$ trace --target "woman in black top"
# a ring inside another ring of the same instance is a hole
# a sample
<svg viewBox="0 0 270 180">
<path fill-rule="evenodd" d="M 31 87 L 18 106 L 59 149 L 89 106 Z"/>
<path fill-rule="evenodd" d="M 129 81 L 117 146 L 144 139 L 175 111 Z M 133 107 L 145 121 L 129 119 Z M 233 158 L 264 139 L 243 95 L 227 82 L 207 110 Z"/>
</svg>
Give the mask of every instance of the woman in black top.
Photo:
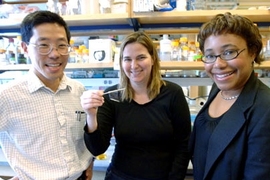
<svg viewBox="0 0 270 180">
<path fill-rule="evenodd" d="M 188 153 L 188 142 L 191 129 L 191 125 L 189 109 L 181 87 L 173 83 L 164 81 L 161 79 L 159 59 L 156 50 L 150 37 L 144 33 L 140 32 L 134 32 L 126 37 L 122 43 L 120 54 L 120 83 L 109 88 L 105 92 L 123 88 L 123 90 L 113 93 L 103 95 L 103 91 L 89 91 L 84 94 L 81 99 L 82 105 L 88 115 L 87 122 L 85 129 L 85 141 L 88 148 L 92 154 L 97 155 L 104 153 L 110 145 L 110 140 L 113 129 L 116 140 L 115 151 L 105 179 L 110 180 L 175 180 L 184 179 L 189 160 Z"/>
</svg>

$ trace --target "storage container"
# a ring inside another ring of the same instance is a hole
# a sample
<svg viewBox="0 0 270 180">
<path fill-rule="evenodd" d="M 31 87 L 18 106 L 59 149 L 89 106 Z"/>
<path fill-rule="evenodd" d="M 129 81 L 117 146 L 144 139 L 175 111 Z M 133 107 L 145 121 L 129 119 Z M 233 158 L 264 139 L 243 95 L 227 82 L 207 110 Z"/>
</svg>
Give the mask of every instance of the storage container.
<svg viewBox="0 0 270 180">
<path fill-rule="evenodd" d="M 115 41 L 114 41 L 110 39 L 90 39 L 89 42 L 89 63 L 94 62 L 113 62 L 114 56 L 114 51 L 116 44 L 115 46 Z"/>
<path fill-rule="evenodd" d="M 111 13 L 127 13 L 128 11 L 128 0 L 114 0 L 114 1 L 111 7 Z"/>
</svg>

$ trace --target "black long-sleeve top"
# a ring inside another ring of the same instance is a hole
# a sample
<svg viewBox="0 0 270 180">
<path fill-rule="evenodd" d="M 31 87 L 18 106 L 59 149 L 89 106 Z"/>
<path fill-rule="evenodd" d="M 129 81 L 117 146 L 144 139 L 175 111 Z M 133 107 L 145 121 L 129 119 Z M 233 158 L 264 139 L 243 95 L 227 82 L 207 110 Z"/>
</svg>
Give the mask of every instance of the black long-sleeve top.
<svg viewBox="0 0 270 180">
<path fill-rule="evenodd" d="M 117 102 L 110 100 L 108 95 L 105 95 L 105 103 L 98 110 L 97 118 L 98 122 L 98 129 L 92 133 L 85 132 L 85 143 L 90 152 L 94 155 L 98 155 L 104 153 L 110 145 L 110 140 L 113 128 L 116 141 L 115 150 L 111 161 L 111 165 L 120 172 L 132 177 L 155 180 L 156 179 L 173 180 L 184 179 L 189 161 L 188 150 L 188 142 L 191 130 L 190 112 L 181 87 L 173 83 L 166 81 L 166 85 L 162 85 L 160 93 L 155 99 L 145 104 L 139 104 L 134 101 Z M 106 91 L 114 90 L 118 87 L 116 85 L 107 89 Z"/>
</svg>

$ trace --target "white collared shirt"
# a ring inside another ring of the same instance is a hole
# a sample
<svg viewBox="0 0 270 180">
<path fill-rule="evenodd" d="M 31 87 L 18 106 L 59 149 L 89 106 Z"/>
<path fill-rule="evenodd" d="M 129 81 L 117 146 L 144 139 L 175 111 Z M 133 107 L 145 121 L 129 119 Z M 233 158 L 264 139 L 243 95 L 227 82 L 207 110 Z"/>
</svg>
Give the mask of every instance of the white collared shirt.
<svg viewBox="0 0 270 180">
<path fill-rule="evenodd" d="M 78 178 L 81 174 L 90 164 L 92 157 L 91 153 L 87 149 L 84 143 L 83 133 L 84 134 L 83 128 L 85 124 L 86 114 L 76 114 L 75 112 L 83 110 L 80 104 L 80 97 L 85 89 L 82 84 L 65 76 L 62 79 L 60 86 L 56 92 L 52 91 L 44 85 L 32 71 L 29 71 L 28 75 L 19 80 L 10 83 L 0 88 L 0 143 L 4 153 L 9 163 L 20 179 L 53 180 L 74 179 Z"/>
</svg>

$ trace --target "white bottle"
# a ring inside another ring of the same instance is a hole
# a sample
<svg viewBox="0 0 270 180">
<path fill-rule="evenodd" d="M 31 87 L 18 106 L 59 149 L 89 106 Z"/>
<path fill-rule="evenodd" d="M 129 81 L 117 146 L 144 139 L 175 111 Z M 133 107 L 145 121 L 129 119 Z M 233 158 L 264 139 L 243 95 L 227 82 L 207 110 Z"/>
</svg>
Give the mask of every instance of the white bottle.
<svg viewBox="0 0 270 180">
<path fill-rule="evenodd" d="M 172 45 L 171 58 L 172 61 L 178 61 L 179 57 L 179 42 L 177 41 L 172 41 Z"/>
<path fill-rule="evenodd" d="M 270 60 L 270 40 L 267 41 L 266 49 L 264 53 L 265 60 L 268 61 Z"/>
<path fill-rule="evenodd" d="M 187 9 L 187 0 L 177 0 L 176 3 L 176 10 L 179 11 L 186 11 Z"/>
<path fill-rule="evenodd" d="M 76 49 L 74 45 L 75 41 L 72 39 L 70 39 L 71 52 L 69 54 L 69 58 L 68 63 L 76 63 L 76 54 L 75 49 Z"/>
<path fill-rule="evenodd" d="M 0 36 L 0 50 L 4 50 L 5 48 L 4 44 L 4 40 L 3 37 Z"/>
<path fill-rule="evenodd" d="M 188 41 L 187 37 L 181 37 L 180 40 L 179 55 L 179 61 L 186 61 L 189 59 L 187 59 L 189 47 L 188 46 Z"/>
<path fill-rule="evenodd" d="M 14 57 L 18 56 L 14 54 L 17 54 L 17 48 L 14 42 L 14 39 L 13 38 L 9 38 L 9 43 L 7 47 L 6 48 L 6 59 L 9 60 L 10 64 L 16 64 L 16 58 Z"/>
<path fill-rule="evenodd" d="M 171 59 L 171 50 L 172 52 L 171 41 L 168 37 L 169 37 L 168 34 L 164 34 L 163 37 L 162 41 L 161 39 L 160 42 L 160 60 L 163 61 L 170 61 Z"/>
<path fill-rule="evenodd" d="M 80 0 L 81 10 L 81 14 L 99 14 L 99 4 L 98 0 Z"/>
</svg>

